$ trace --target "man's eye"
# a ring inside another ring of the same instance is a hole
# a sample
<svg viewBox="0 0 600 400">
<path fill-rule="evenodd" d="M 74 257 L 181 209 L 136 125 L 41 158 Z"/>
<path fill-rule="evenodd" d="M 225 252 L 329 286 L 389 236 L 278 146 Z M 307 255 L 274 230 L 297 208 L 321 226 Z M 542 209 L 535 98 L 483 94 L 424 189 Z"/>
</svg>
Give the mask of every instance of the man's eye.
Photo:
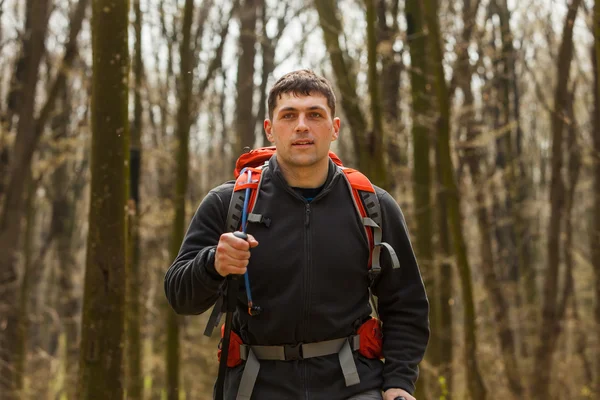
<svg viewBox="0 0 600 400">
<path fill-rule="evenodd" d="M 321 114 L 317 112 L 313 112 L 312 114 L 311 112 L 311 117 L 314 118 L 320 118 L 321 116 Z"/>
<path fill-rule="evenodd" d="M 293 114 L 289 113 L 290 114 L 285 114 L 281 117 L 284 119 L 291 119 L 293 116 Z"/>
</svg>

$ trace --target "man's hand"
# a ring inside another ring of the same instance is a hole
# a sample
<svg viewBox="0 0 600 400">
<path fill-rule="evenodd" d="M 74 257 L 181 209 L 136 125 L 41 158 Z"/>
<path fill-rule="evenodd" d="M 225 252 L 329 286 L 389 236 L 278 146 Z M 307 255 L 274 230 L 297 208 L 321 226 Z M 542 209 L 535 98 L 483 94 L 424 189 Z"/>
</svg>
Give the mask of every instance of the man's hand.
<svg viewBox="0 0 600 400">
<path fill-rule="evenodd" d="M 245 273 L 250 257 L 250 249 L 255 247 L 259 244 L 252 235 L 248 235 L 248 239 L 246 240 L 237 237 L 232 233 L 226 233 L 221 235 L 216 249 L 215 258 L 215 269 L 219 275 L 225 277 L 230 274 L 236 274 L 241 275 Z"/>
<path fill-rule="evenodd" d="M 398 397 L 403 397 L 407 400 L 417 400 L 407 392 L 401 389 L 397 388 L 392 388 L 387 390 L 384 393 L 384 400 L 394 400 Z"/>
</svg>

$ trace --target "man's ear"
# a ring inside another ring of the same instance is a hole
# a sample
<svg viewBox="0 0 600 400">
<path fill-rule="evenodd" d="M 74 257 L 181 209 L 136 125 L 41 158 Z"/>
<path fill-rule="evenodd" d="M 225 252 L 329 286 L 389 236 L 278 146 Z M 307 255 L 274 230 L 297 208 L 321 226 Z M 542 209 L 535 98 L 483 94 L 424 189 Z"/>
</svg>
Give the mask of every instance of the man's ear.
<svg viewBox="0 0 600 400">
<path fill-rule="evenodd" d="M 340 125 L 341 123 L 340 118 L 337 117 L 333 119 L 333 128 L 332 141 L 334 141 L 338 139 L 339 135 Z"/>
<path fill-rule="evenodd" d="M 267 139 L 269 142 L 274 143 L 274 139 L 272 133 L 272 121 L 271 123 L 270 119 L 265 119 L 263 124 Z"/>
</svg>

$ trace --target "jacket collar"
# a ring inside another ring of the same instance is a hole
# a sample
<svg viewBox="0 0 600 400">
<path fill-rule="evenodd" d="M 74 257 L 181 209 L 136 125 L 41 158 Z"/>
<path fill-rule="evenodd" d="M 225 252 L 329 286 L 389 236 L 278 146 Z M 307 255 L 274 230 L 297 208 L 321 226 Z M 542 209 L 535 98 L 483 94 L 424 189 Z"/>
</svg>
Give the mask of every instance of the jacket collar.
<svg viewBox="0 0 600 400">
<path fill-rule="evenodd" d="M 277 180 L 286 186 L 289 187 L 287 182 L 277 161 L 276 153 L 270 159 L 268 165 L 268 170 L 272 172 L 273 176 L 277 177 Z M 326 181 L 325 180 L 324 190 L 331 186 L 332 184 L 342 172 L 340 168 L 329 158 L 328 175 Z"/>
</svg>

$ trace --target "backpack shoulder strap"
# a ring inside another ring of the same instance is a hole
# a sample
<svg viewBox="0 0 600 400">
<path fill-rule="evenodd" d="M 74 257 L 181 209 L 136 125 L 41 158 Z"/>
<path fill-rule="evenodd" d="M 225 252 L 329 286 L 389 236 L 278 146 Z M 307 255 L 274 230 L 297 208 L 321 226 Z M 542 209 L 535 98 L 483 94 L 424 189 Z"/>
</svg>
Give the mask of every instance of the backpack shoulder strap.
<svg viewBox="0 0 600 400">
<path fill-rule="evenodd" d="M 392 246 L 387 243 L 382 241 L 382 216 L 380 203 L 373 185 L 365 175 L 354 169 L 341 167 L 352 194 L 356 209 L 360 217 L 368 237 L 370 249 L 369 268 L 373 280 L 381 270 L 380 261 L 381 248 L 384 247 L 389 253 L 392 263 L 394 269 L 401 267 L 396 253 Z"/>
<path fill-rule="evenodd" d="M 265 163 L 264 167 L 254 168 L 246 168 L 244 172 L 250 171 L 252 174 L 252 182 L 247 183 L 247 173 L 240 173 L 235 182 L 231 199 L 229 205 L 225 228 L 225 232 L 233 232 L 241 229 L 241 224 L 243 209 L 246 193 L 246 189 L 250 189 L 250 196 L 248 204 L 248 210 L 251 211 L 256 203 L 259 194 L 263 176 L 263 171 L 267 168 Z M 225 305 L 223 292 L 222 290 L 212 311 L 203 335 L 210 337 L 214 329 L 220 322 L 222 315 L 225 310 Z M 249 212 L 247 221 L 255 223 L 263 223 L 268 227 L 271 221 L 259 214 Z"/>
<path fill-rule="evenodd" d="M 259 194 L 263 176 L 262 172 L 268 167 L 265 166 L 257 168 L 247 168 L 246 171 L 252 172 L 252 181 L 248 184 L 246 173 L 240 174 L 236 180 L 228 210 L 226 222 L 226 232 L 233 232 L 240 229 L 244 203 L 246 194 L 246 189 L 250 189 L 250 196 L 248 204 L 248 222 L 259 223 L 264 223 L 268 226 L 271 222 L 259 214 L 255 214 L 251 212 L 253 209 Z"/>
</svg>

